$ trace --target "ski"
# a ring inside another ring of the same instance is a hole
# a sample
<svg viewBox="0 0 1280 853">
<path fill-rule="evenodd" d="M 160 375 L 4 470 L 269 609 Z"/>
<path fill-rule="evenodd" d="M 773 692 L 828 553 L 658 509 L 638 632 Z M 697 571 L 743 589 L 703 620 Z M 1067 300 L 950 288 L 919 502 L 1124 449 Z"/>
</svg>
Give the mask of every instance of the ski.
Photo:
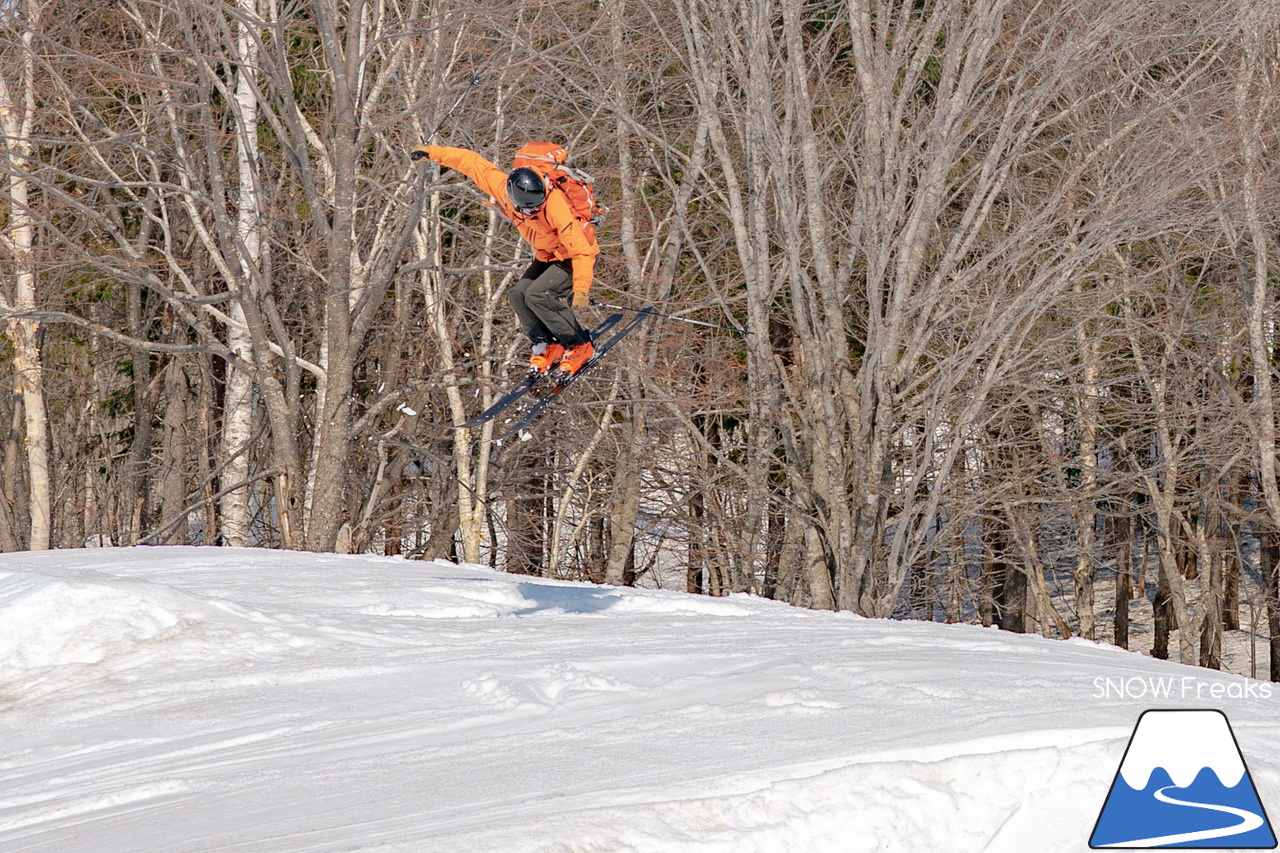
<svg viewBox="0 0 1280 853">
<path fill-rule="evenodd" d="M 455 429 L 466 429 L 478 427 L 492 420 L 523 396 L 544 378 L 547 374 L 535 373 L 528 376 L 496 401 L 482 413 L 461 424 L 451 427 Z M 623 315 L 619 313 L 610 315 L 589 332 L 593 342 L 614 327 L 623 319 Z"/>
<path fill-rule="evenodd" d="M 595 354 L 576 373 L 561 379 L 497 440 L 504 440 L 518 433 L 527 427 L 562 393 L 601 359 L 607 352 L 645 319 L 653 315 L 655 309 L 651 306 L 637 312 L 635 317 L 621 327 L 606 341 L 597 348 Z"/>
</svg>

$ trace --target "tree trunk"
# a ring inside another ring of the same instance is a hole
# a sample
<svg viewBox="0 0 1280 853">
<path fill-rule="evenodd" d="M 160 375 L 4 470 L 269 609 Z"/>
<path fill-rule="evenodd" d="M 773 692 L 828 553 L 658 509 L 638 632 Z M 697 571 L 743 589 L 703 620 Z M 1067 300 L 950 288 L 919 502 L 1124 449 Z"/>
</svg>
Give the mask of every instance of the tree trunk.
<svg viewBox="0 0 1280 853">
<path fill-rule="evenodd" d="M 1080 483 L 1078 504 L 1075 508 L 1077 557 L 1074 578 L 1079 634 L 1085 638 L 1095 639 L 1094 593 L 1095 557 L 1095 532 L 1097 520 L 1098 459 L 1097 454 L 1098 415 L 1100 387 L 1099 346 L 1097 338 L 1087 322 L 1078 324 L 1076 329 L 1077 351 L 1083 364 L 1083 385 L 1076 397 L 1079 444 Z M 1079 293 L 1082 287 L 1077 283 L 1076 289 Z"/>
<path fill-rule="evenodd" d="M 1270 289 L 1271 280 L 1269 255 L 1272 235 L 1262 208 L 1260 194 L 1265 184 L 1264 121 L 1270 110 L 1274 85 L 1268 78 L 1270 29 L 1265 4 L 1256 10 L 1262 18 L 1255 22 L 1235 80 L 1235 116 L 1238 123 L 1240 148 L 1244 165 L 1240 193 L 1243 204 L 1244 228 L 1252 254 L 1252 264 L 1239 263 L 1241 282 L 1246 301 L 1250 360 L 1253 370 L 1253 393 L 1256 415 L 1248 419 L 1256 444 L 1257 475 L 1271 530 L 1266 535 L 1267 546 L 1262 549 L 1263 596 L 1266 603 L 1270 640 L 1270 680 L 1280 681 L 1280 565 L 1280 544 L 1275 531 L 1280 530 L 1280 484 L 1277 479 L 1277 411 L 1274 386 L 1275 334 L 1274 307 Z"/>
<path fill-rule="evenodd" d="M 164 544 L 187 544 L 189 526 L 183 510 L 187 502 L 187 488 L 185 474 L 191 444 L 188 421 L 192 413 L 191 394 L 185 371 L 181 363 L 175 359 L 168 364 L 164 372 L 164 390 L 165 406 L 162 427 L 160 469 L 157 476 L 160 517 L 163 523 L 172 525 L 169 532 L 163 535 L 160 541 Z"/>
<path fill-rule="evenodd" d="M 258 183 L 258 42 L 251 32 L 251 22 L 259 20 L 257 0 L 237 0 L 239 9 L 245 17 L 238 21 L 234 60 L 236 64 L 235 115 L 236 158 L 239 181 L 234 253 L 238 258 L 239 280 L 230 284 L 236 300 L 231 309 L 231 321 L 227 329 L 227 346 L 243 363 L 227 364 L 222 441 L 224 458 L 229 460 L 221 478 L 229 485 L 249 481 L 251 461 L 248 445 L 252 434 L 253 378 L 246 368 L 255 362 L 253 339 L 248 327 L 243 302 L 253 299 L 259 289 L 256 285 L 263 246 L 261 222 L 262 215 Z M 249 544 L 249 499 L 253 486 L 246 486 L 226 493 L 221 500 L 223 545 L 239 547 Z"/>
<path fill-rule="evenodd" d="M 1111 526 L 1114 533 L 1114 543 L 1117 550 L 1116 565 L 1114 633 L 1114 644 L 1124 649 L 1129 649 L 1130 617 L 1130 602 L 1134 596 L 1133 579 L 1133 517 L 1126 515 L 1114 521 Z"/>
<path fill-rule="evenodd" d="M 1152 657 L 1164 660 L 1169 660 L 1169 647 L 1171 632 L 1176 625 L 1176 619 L 1171 603 L 1171 593 L 1165 561 L 1159 563 L 1155 598 L 1153 603 L 1154 635 Z"/>
<path fill-rule="evenodd" d="M 330 78 L 333 83 L 332 134 L 328 140 L 334 186 L 327 237 L 322 330 L 322 349 L 325 380 L 317 406 L 313 456 L 315 463 L 310 514 L 307 523 L 305 546 L 310 551 L 333 551 L 340 528 L 346 521 L 348 466 L 352 441 L 353 339 L 352 301 L 357 291 L 354 279 L 355 221 L 360 153 L 357 147 L 357 61 L 364 3 L 350 3 L 350 26 L 340 33 L 337 4 L 331 0 L 317 0 L 315 5 L 321 36 L 328 54 Z"/>
<path fill-rule="evenodd" d="M 994 624 L 1001 629 L 1015 633 L 1025 633 L 1027 629 L 1028 585 L 1026 573 L 1002 561 L 991 565 L 988 570 L 996 580 L 995 595 L 996 606 Z"/>
<path fill-rule="evenodd" d="M 1208 584 L 1206 591 L 1205 616 L 1201 630 L 1199 666 L 1211 669 L 1222 669 L 1223 621 L 1223 597 L 1224 587 L 1223 564 L 1218 555 L 1209 553 L 1207 570 Z"/>
<path fill-rule="evenodd" d="M 1007 556 L 1009 548 L 1007 532 L 998 522 L 987 522 L 986 558 L 983 565 L 983 587 L 990 592 L 984 608 L 983 622 L 1014 633 L 1025 633 L 1027 629 L 1028 584 L 1026 575 L 1011 564 Z"/>
<path fill-rule="evenodd" d="M 685 591 L 691 594 L 701 594 L 707 591 L 705 584 L 707 543 L 706 532 L 707 526 L 705 500 L 705 496 L 701 486 L 696 482 L 691 484 L 692 491 L 687 504 L 687 510 L 689 527 Z"/>
<path fill-rule="evenodd" d="M 630 408 L 631 416 L 622 439 L 621 455 L 616 464 L 613 477 L 613 496 L 609 515 L 610 543 L 605 579 L 608 584 L 628 585 L 628 565 L 631 565 L 631 580 L 634 581 L 634 549 L 635 527 L 639 511 L 641 484 L 642 457 L 646 436 L 646 417 L 642 406 L 632 404 Z M 632 388 L 639 386 L 634 374 Z"/>
<path fill-rule="evenodd" d="M 588 526 L 587 549 L 587 577 L 591 582 L 599 584 L 604 583 L 607 558 L 607 535 L 604 516 L 596 515 L 590 521 Z"/>
<path fill-rule="evenodd" d="M 1241 577 L 1239 560 L 1237 556 L 1238 552 L 1231 549 L 1225 549 L 1218 555 L 1222 563 L 1222 569 L 1224 581 L 1223 600 L 1223 614 L 1222 625 L 1225 630 L 1234 631 L 1241 630 L 1240 605 L 1240 583 Z"/>
<path fill-rule="evenodd" d="M 35 220 L 29 199 L 29 158 L 35 153 L 30 138 L 36 116 L 35 69 L 35 33 L 42 8 L 35 0 L 25 0 L 19 17 L 25 27 L 21 37 L 23 49 L 20 79 L 12 81 L 0 77 L 0 127 L 4 131 L 8 179 L 8 221 L 5 225 L 14 278 L 12 293 L 0 293 L 0 310 L 7 312 L 32 312 L 36 310 Z M 24 416 L 23 446 L 27 464 L 29 521 L 27 547 L 31 550 L 47 550 L 51 545 L 52 513 L 48 418 L 44 390 L 44 374 L 40 342 L 42 337 L 40 322 L 30 317 L 11 317 L 7 323 L 7 332 L 14 348 L 15 392 L 21 397 Z"/>
<path fill-rule="evenodd" d="M 507 529 L 506 570 L 513 573 L 531 575 L 542 575 L 545 568 L 544 558 L 550 484 L 547 475 L 548 458 L 545 449 L 536 449 L 516 462 L 517 467 L 507 479 L 507 489 L 511 490 L 507 503 Z"/>
<path fill-rule="evenodd" d="M 1261 535 L 1260 559 L 1262 564 L 1263 597 L 1266 611 L 1269 641 L 1269 681 L 1280 682 L 1280 536 L 1273 532 L 1266 532 Z"/>
<path fill-rule="evenodd" d="M 1135 332 L 1130 337 L 1130 348 L 1137 371 L 1151 400 L 1152 429 L 1158 454 L 1155 464 L 1159 474 L 1144 474 L 1143 478 L 1154 510 L 1161 583 L 1165 585 L 1165 599 L 1172 610 L 1179 632 L 1179 662 L 1188 665 L 1195 665 L 1201 622 L 1205 614 L 1203 596 L 1189 594 L 1178 556 L 1179 544 L 1175 537 L 1175 525 L 1178 517 L 1175 511 L 1175 498 L 1180 485 L 1182 432 L 1175 435 L 1174 420 L 1170 411 L 1170 388 L 1153 370 L 1152 358 L 1145 351 L 1131 307 L 1126 303 L 1124 313 L 1128 326 Z M 1175 341 L 1170 335 L 1164 339 L 1163 360 L 1168 361 Z M 1202 584 L 1198 581 L 1192 586 L 1193 590 Z"/>
<path fill-rule="evenodd" d="M 148 502 L 152 449 L 152 426 L 153 414 L 151 402 L 151 353 L 135 348 L 131 354 L 133 411 L 133 435 L 130 445 L 124 481 L 121 485 L 121 499 L 124 506 L 133 508 L 129 516 L 129 524 L 124 536 L 124 544 L 136 545 L 142 535 L 146 517 L 145 508 Z M 126 310 L 131 336 L 145 340 L 142 289 L 136 281 L 126 282 Z"/>
</svg>

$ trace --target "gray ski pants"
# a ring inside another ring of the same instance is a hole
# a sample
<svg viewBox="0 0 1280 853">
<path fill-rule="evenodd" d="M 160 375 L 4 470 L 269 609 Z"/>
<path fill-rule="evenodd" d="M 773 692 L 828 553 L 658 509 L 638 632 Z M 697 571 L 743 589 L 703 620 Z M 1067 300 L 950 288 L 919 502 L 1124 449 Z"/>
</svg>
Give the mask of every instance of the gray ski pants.
<svg viewBox="0 0 1280 853">
<path fill-rule="evenodd" d="M 578 322 L 568 302 L 572 292 L 572 267 L 569 261 L 544 262 L 535 260 L 509 292 L 509 300 L 524 330 L 534 343 L 557 341 L 567 348 L 588 341 L 589 335 Z"/>
</svg>

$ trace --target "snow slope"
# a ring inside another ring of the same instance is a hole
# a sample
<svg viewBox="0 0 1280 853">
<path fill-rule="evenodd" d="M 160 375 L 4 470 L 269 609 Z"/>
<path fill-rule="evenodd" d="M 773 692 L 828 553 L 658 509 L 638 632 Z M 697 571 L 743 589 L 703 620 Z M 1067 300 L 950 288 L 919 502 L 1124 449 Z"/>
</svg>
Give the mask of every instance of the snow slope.
<svg viewBox="0 0 1280 853">
<path fill-rule="evenodd" d="M 1229 717 L 1264 805 L 1280 813 L 1280 689 L 1078 641 L 1058 642 L 974 627 L 870 620 L 802 610 L 745 596 L 717 599 L 547 581 L 446 564 L 233 549 L 152 548 L 0 555 L 0 850 L 69 853 L 380 851 L 942 851 L 1081 851 L 1086 844 L 1139 713 L 1150 707 L 1221 708 Z"/>
</svg>

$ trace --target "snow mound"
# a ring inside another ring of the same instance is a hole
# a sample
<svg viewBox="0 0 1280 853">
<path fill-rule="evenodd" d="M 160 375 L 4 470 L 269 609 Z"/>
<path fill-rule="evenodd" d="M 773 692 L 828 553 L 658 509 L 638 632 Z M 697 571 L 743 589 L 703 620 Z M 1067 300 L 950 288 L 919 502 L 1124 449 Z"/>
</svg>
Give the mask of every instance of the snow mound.
<svg viewBox="0 0 1280 853">
<path fill-rule="evenodd" d="M 526 606 L 528 601 L 511 585 L 487 582 L 471 578 L 454 578 L 426 587 L 402 591 L 391 600 L 380 600 L 363 606 L 359 612 L 368 615 L 398 618 L 451 620 L 456 619 L 496 618 L 513 614 Z"/>
<path fill-rule="evenodd" d="M 0 696 L 17 697 L 49 685 L 35 676 L 53 671 L 71 669 L 88 678 L 109 675 L 161 658 L 200 660 L 262 658 L 315 643 L 262 613 L 218 598 L 193 595 L 163 584 L 85 573 L 58 578 L 23 572 L 0 573 Z"/>
</svg>

